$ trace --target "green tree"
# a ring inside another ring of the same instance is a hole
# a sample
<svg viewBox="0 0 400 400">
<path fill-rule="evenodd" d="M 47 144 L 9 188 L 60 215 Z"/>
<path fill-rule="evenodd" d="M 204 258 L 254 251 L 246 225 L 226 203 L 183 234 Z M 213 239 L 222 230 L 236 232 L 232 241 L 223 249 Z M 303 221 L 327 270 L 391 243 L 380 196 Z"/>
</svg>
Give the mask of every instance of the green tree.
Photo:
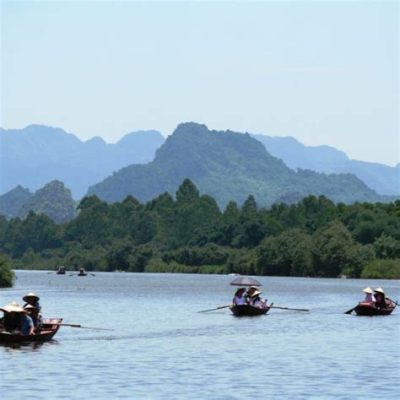
<svg viewBox="0 0 400 400">
<path fill-rule="evenodd" d="M 292 229 L 282 233 L 275 237 L 267 237 L 257 249 L 257 273 L 261 275 L 313 276 L 312 240 L 310 236 L 304 232 L 298 229 Z"/>
<path fill-rule="evenodd" d="M 4 254 L 0 254 L 0 287 L 4 288 L 5 287 L 12 287 L 15 276 L 11 268 L 11 264 L 9 260 Z"/>
</svg>

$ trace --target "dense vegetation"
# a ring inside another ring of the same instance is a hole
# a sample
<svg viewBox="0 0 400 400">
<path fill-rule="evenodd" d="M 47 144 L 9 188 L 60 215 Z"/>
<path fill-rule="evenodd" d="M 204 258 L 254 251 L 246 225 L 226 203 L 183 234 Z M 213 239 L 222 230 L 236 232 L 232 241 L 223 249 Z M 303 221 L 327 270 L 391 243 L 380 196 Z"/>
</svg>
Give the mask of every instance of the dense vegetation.
<svg viewBox="0 0 400 400">
<path fill-rule="evenodd" d="M 46 215 L 30 212 L 25 219 L 16 218 L 9 220 L 0 216 L 0 251 L 7 254 L 18 268 L 54 269 L 59 265 L 65 265 L 72 269 L 83 267 L 87 270 L 153 272 L 240 273 L 245 274 L 335 277 L 342 275 L 353 277 L 377 277 L 400 278 L 400 201 L 386 204 L 357 203 L 352 205 L 336 204 L 324 197 L 307 196 L 295 205 L 277 204 L 268 209 L 258 207 L 253 197 L 249 196 L 241 207 L 231 201 L 222 212 L 214 199 L 207 195 L 200 195 L 198 189 L 190 180 L 186 179 L 176 193 L 176 200 L 167 192 L 144 204 L 129 196 L 120 203 L 108 204 L 95 196 L 86 197 L 80 202 L 78 216 L 66 224 L 56 224 Z"/>
<path fill-rule="evenodd" d="M 14 278 L 14 274 L 11 268 L 11 265 L 9 261 L 8 257 L 4 256 L 5 255 L 0 254 L 0 288 L 9 287 L 11 287 L 13 283 Z"/>
</svg>

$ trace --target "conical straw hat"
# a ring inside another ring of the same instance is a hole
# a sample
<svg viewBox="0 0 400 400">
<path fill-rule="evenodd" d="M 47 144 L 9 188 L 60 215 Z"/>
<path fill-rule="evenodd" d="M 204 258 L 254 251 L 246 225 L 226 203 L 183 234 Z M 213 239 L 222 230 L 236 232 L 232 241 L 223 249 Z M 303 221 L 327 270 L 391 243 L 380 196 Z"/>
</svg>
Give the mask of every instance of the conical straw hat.
<svg viewBox="0 0 400 400">
<path fill-rule="evenodd" d="M 383 294 L 385 294 L 382 288 L 378 288 L 373 291 Z"/>
<path fill-rule="evenodd" d="M 1 308 L 2 311 L 7 312 L 11 312 L 24 313 L 25 311 L 22 307 L 17 304 L 19 303 L 13 302 L 11 304 L 4 306 L 6 307 Z"/>
<path fill-rule="evenodd" d="M 36 298 L 37 302 L 40 299 L 39 296 L 38 297 L 35 293 L 31 292 L 29 293 L 23 297 L 23 299 L 26 303 L 27 302 L 29 298 Z"/>
<path fill-rule="evenodd" d="M 372 294 L 373 292 L 371 287 L 366 287 L 368 288 L 363 289 L 364 294 L 365 293 Z"/>
</svg>

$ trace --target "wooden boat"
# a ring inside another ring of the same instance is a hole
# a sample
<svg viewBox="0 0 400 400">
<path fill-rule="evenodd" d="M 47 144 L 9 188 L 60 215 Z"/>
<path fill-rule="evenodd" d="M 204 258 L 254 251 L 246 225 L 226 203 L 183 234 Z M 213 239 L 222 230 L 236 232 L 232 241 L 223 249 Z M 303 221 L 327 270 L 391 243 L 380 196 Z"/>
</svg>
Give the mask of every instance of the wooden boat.
<svg viewBox="0 0 400 400">
<path fill-rule="evenodd" d="M 380 308 L 376 307 L 374 303 L 370 303 L 360 302 L 355 308 L 354 310 L 358 316 L 379 316 L 390 315 L 396 307 L 397 303 L 396 303 L 391 300 L 387 300 L 387 304 L 386 308 Z"/>
<path fill-rule="evenodd" d="M 10 333 L 0 329 L 0 344 L 9 343 L 22 343 L 39 342 L 43 342 L 51 340 L 60 328 L 60 323 L 62 322 L 62 318 L 45 319 L 42 324 L 42 328 L 39 333 L 34 335 L 24 336 L 23 335 Z"/>
<path fill-rule="evenodd" d="M 265 314 L 269 311 L 270 307 L 261 308 L 250 306 L 252 305 L 231 305 L 230 308 L 231 312 L 236 316 L 254 316 L 263 315 Z"/>
</svg>

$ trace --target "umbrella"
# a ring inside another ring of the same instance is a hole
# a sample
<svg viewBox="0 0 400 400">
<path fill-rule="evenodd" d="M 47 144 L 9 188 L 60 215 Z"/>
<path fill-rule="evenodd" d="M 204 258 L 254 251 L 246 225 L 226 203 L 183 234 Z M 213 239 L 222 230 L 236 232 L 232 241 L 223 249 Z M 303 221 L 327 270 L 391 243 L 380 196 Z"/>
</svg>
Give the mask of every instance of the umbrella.
<svg viewBox="0 0 400 400">
<path fill-rule="evenodd" d="M 260 282 L 253 278 L 249 277 L 238 277 L 231 282 L 230 285 L 239 286 L 262 286 L 262 284 Z"/>
</svg>

